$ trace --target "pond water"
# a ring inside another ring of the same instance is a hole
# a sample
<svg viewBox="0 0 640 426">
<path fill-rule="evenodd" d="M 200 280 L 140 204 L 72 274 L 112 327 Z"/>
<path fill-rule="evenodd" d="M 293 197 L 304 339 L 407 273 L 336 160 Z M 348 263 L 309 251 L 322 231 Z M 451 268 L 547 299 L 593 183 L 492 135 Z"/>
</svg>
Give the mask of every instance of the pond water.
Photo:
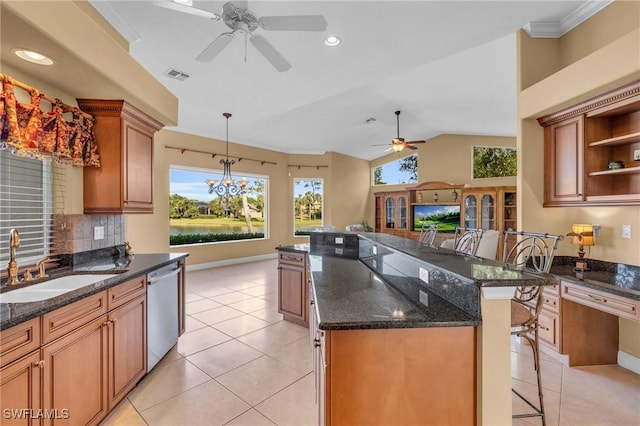
<svg viewBox="0 0 640 426">
<path fill-rule="evenodd" d="M 243 233 L 248 232 L 246 225 L 222 226 L 209 227 L 205 226 L 176 225 L 175 225 L 170 225 L 170 235 L 189 234 L 199 234 L 218 233 L 222 234 Z M 257 226 L 253 225 L 253 232 L 258 233 L 264 233 L 264 226 Z"/>
</svg>

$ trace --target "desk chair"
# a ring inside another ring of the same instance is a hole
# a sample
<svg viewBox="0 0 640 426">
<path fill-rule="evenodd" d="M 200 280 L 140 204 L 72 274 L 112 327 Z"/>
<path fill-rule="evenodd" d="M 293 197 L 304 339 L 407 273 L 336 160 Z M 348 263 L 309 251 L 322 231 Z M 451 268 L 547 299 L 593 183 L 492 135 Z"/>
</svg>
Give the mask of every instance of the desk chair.
<svg viewBox="0 0 640 426">
<path fill-rule="evenodd" d="M 433 225 L 425 225 L 424 222 L 421 226 L 420 236 L 419 237 L 419 241 L 420 245 L 425 245 L 430 247 L 434 247 L 436 238 L 438 231 L 439 226 L 437 224 Z"/>
<path fill-rule="evenodd" d="M 454 239 L 454 251 L 459 254 L 466 254 L 475 256 L 484 233 L 483 229 L 456 227 Z"/>
<path fill-rule="evenodd" d="M 520 414 L 514 414 L 512 418 L 541 417 L 542 425 L 546 426 L 544 410 L 540 368 L 538 328 L 538 319 L 543 306 L 543 288 L 539 286 L 524 286 L 517 287 L 511 303 L 511 334 L 527 340 L 533 352 L 534 366 L 536 371 L 539 399 L 539 408 L 514 389 L 511 390 L 535 411 L 534 413 Z M 559 235 L 542 234 L 510 231 L 505 231 L 504 238 L 503 261 L 508 264 L 518 268 L 528 270 L 534 273 L 548 273 L 551 267 L 557 244 L 563 237 Z M 520 238 L 512 247 L 508 247 L 514 237 Z"/>
</svg>

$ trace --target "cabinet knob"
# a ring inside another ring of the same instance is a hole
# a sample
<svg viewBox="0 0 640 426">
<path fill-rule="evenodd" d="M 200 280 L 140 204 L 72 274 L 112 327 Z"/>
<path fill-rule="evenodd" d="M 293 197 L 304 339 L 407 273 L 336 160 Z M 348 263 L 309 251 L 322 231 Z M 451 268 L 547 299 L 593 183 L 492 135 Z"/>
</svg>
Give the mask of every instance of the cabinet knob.
<svg viewBox="0 0 640 426">
<path fill-rule="evenodd" d="M 316 339 L 313 340 L 313 343 L 314 347 L 320 347 L 321 345 L 321 344 L 320 340 L 316 338 Z"/>
<path fill-rule="evenodd" d="M 40 360 L 40 361 L 33 363 L 33 366 L 41 369 L 44 368 L 45 362 L 44 360 Z"/>
</svg>

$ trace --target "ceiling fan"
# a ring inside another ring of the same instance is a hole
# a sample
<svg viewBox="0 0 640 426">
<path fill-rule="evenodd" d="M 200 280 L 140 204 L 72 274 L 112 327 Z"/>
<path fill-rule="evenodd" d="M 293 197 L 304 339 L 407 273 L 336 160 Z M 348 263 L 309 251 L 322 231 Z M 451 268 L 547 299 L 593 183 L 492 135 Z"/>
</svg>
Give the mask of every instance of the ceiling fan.
<svg viewBox="0 0 640 426">
<path fill-rule="evenodd" d="M 243 34 L 245 38 L 245 61 L 246 59 L 246 37 L 257 50 L 280 72 L 288 71 L 292 66 L 264 37 L 253 33 L 258 28 L 269 31 L 326 31 L 327 24 L 323 15 L 268 16 L 258 17 L 247 8 L 247 1 L 230 1 L 224 4 L 221 15 L 205 10 L 196 8 L 191 6 L 191 0 L 168 0 L 153 3 L 157 6 L 187 14 L 203 17 L 217 21 L 223 21 L 232 31 L 220 33 L 197 57 L 196 61 L 207 62 L 213 60 L 234 38 L 238 34 Z"/>
<path fill-rule="evenodd" d="M 423 140 L 410 141 L 406 141 L 399 136 L 399 116 L 402 111 L 395 111 L 396 118 L 397 124 L 397 137 L 392 139 L 391 146 L 385 151 L 388 151 L 392 149 L 396 152 L 401 152 L 404 148 L 408 148 L 414 150 L 418 148 L 412 145 L 417 144 L 425 143 L 425 141 Z M 380 144 L 378 145 L 371 145 L 374 146 L 384 146 L 389 144 Z"/>
</svg>

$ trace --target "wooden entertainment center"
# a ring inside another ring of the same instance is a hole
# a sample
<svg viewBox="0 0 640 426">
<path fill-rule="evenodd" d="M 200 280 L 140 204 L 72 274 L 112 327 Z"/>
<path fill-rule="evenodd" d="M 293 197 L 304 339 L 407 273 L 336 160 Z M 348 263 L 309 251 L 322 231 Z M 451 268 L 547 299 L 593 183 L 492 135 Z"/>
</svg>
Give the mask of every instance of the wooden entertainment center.
<svg viewBox="0 0 640 426">
<path fill-rule="evenodd" d="M 490 230 L 496 230 L 500 232 L 507 230 L 517 230 L 517 199 L 515 186 L 472 187 L 444 182 L 433 181 L 421 183 L 403 190 L 374 192 L 375 200 L 375 232 L 381 232 L 406 238 L 418 240 L 420 233 L 419 223 L 414 216 L 415 206 L 459 206 L 460 212 L 460 226 Z M 449 232 L 440 232 L 436 240 L 437 246 L 445 239 L 453 238 L 453 234 Z M 503 240 L 499 239 L 498 256 L 501 257 Z"/>
</svg>

